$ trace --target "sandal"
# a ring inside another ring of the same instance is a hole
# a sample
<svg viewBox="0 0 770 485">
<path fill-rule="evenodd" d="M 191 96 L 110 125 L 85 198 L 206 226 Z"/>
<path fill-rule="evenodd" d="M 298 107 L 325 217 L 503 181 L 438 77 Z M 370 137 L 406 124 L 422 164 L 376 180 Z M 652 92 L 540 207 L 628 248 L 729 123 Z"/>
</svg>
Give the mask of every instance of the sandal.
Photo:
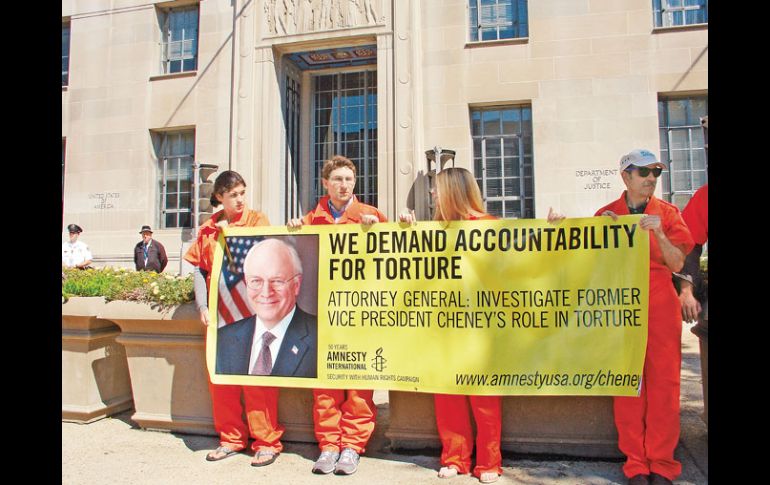
<svg viewBox="0 0 770 485">
<path fill-rule="evenodd" d="M 276 459 L 280 453 L 275 452 L 271 450 L 258 450 L 255 454 L 253 459 L 250 465 L 257 467 L 267 466 L 273 463 Z M 268 457 L 268 460 L 263 461 L 259 461 L 260 458 Z"/>
<path fill-rule="evenodd" d="M 234 455 L 238 453 L 238 451 L 235 451 L 226 446 L 220 446 L 214 450 L 210 452 L 206 456 L 206 461 L 218 461 Z"/>
<path fill-rule="evenodd" d="M 438 477 L 441 478 L 452 478 L 458 475 L 458 469 L 452 466 L 447 466 L 445 467 L 441 467 L 438 473 Z"/>
</svg>

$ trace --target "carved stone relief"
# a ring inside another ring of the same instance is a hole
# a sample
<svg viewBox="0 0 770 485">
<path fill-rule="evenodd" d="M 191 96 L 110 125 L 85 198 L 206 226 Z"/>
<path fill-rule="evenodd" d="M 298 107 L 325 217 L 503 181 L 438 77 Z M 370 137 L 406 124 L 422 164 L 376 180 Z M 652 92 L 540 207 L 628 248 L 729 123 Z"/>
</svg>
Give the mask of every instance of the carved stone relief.
<svg viewBox="0 0 770 485">
<path fill-rule="evenodd" d="M 290 35 L 344 28 L 382 24 L 385 19 L 383 12 L 383 0 L 264 0 L 264 10 L 267 28 L 270 35 Z"/>
</svg>

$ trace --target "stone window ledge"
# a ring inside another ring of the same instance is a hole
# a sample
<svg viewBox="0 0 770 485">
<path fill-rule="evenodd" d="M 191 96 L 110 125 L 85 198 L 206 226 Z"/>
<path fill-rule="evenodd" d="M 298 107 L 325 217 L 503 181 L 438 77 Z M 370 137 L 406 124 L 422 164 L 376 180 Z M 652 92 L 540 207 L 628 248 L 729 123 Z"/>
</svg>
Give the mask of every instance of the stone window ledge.
<svg viewBox="0 0 770 485">
<path fill-rule="evenodd" d="M 166 74 L 151 76 L 148 81 L 155 81 L 160 80 L 180 78 L 189 77 L 193 77 L 197 76 L 197 71 L 189 71 L 185 72 Z"/>
<path fill-rule="evenodd" d="M 703 23 L 701 24 L 696 24 L 676 26 L 654 27 L 652 31 L 653 34 L 659 33 L 674 32 L 680 31 L 703 30 L 708 30 L 708 23 Z"/>
<path fill-rule="evenodd" d="M 527 44 L 529 41 L 529 37 L 522 37 L 518 38 L 481 41 L 474 41 L 465 43 L 465 48 L 472 48 L 489 46 L 504 45 Z"/>
</svg>

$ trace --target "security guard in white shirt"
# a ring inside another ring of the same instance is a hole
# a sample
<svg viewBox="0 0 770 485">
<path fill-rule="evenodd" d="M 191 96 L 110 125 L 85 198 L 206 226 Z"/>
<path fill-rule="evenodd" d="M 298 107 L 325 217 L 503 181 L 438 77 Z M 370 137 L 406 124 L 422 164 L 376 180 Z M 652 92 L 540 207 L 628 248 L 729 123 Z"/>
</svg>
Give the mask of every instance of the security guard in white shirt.
<svg viewBox="0 0 770 485">
<path fill-rule="evenodd" d="M 81 227 L 75 224 L 68 225 L 69 237 L 69 241 L 62 243 L 62 265 L 66 267 L 75 267 L 81 269 L 87 269 L 92 262 L 92 255 L 87 245 L 83 242 L 77 240 L 82 231 Z"/>
</svg>

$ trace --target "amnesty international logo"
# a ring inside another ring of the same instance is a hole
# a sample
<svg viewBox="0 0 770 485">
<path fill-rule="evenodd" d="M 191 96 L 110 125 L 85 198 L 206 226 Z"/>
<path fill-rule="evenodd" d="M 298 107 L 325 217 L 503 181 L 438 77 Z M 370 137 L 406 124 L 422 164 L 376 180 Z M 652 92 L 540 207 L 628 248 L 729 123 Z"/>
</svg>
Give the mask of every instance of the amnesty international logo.
<svg viewBox="0 0 770 485">
<path fill-rule="evenodd" d="M 387 359 L 382 356 L 383 349 L 381 346 L 376 352 L 376 356 L 372 360 L 373 363 L 372 366 L 376 371 L 381 372 L 386 368 Z"/>
</svg>

